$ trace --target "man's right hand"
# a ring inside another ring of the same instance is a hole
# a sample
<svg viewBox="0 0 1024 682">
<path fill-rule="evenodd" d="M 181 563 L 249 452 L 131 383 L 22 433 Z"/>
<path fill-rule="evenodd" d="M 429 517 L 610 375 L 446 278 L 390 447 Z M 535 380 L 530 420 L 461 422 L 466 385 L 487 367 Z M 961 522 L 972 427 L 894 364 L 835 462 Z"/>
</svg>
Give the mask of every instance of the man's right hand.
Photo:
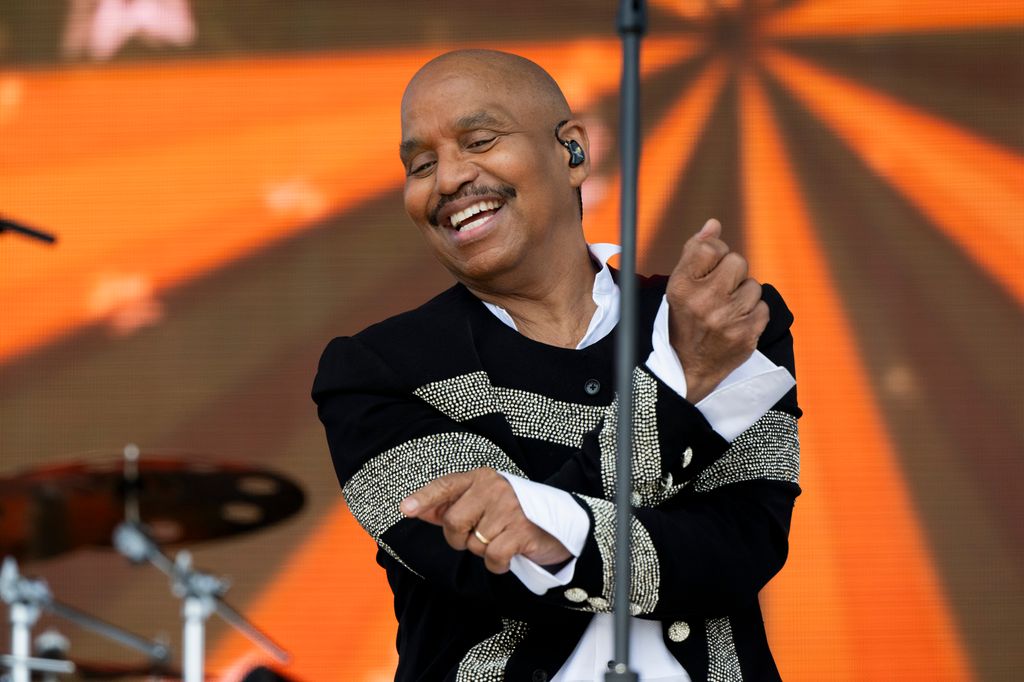
<svg viewBox="0 0 1024 682">
<path fill-rule="evenodd" d="M 436 479 L 401 501 L 400 510 L 406 517 L 419 519 L 441 527 L 448 545 L 457 550 L 467 550 L 483 559 L 488 570 L 497 574 L 509 572 L 512 557 L 519 554 L 544 567 L 567 562 L 573 556 L 561 542 L 528 519 L 511 484 L 491 467 L 480 467 L 467 472 L 452 473 Z"/>
<path fill-rule="evenodd" d="M 712 218 L 684 246 L 681 258 L 670 276 L 666 292 L 669 309 L 670 341 L 682 365 L 687 383 L 687 399 L 695 404 L 712 392 L 721 381 L 750 357 L 769 319 L 768 307 L 761 299 L 761 285 L 749 276 L 747 261 L 720 239 L 721 224 Z"/>
</svg>

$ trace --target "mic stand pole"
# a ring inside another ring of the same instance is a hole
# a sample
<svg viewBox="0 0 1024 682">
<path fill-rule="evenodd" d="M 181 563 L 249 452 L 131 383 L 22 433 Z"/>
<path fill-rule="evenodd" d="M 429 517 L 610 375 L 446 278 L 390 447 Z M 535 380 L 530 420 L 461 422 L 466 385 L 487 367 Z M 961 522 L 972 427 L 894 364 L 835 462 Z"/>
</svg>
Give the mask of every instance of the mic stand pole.
<svg viewBox="0 0 1024 682">
<path fill-rule="evenodd" d="M 50 244 L 52 244 L 56 241 L 57 237 L 50 233 L 4 218 L 0 215 L 0 233 L 7 232 L 15 233 Z"/>
<path fill-rule="evenodd" d="M 631 582 L 630 552 L 631 500 L 632 476 L 631 467 L 633 411 L 632 384 L 636 358 L 637 307 L 636 266 L 636 222 L 638 161 L 640 148 L 639 121 L 639 66 L 640 38 L 646 30 L 646 10 L 643 0 L 621 0 L 617 24 L 623 43 L 623 66 L 621 82 L 620 140 L 621 170 L 621 239 L 620 316 L 616 360 L 616 385 L 618 396 L 617 448 L 616 529 L 614 600 L 614 657 L 604 678 L 606 682 L 638 682 L 638 675 L 629 669 L 630 588 Z"/>
</svg>

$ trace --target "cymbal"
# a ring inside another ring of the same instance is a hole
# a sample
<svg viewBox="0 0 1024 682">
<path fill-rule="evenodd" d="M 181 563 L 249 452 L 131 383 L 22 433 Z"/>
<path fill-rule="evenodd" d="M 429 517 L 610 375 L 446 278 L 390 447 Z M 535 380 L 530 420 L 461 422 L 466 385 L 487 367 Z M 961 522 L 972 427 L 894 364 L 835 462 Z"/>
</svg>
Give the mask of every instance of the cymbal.
<svg viewBox="0 0 1024 682">
<path fill-rule="evenodd" d="M 305 495 L 299 486 L 279 473 L 245 464 L 217 462 L 198 456 L 150 456 L 144 453 L 137 463 L 137 481 L 131 488 L 136 491 L 140 520 L 147 525 L 152 538 L 161 545 L 191 544 L 255 531 L 286 519 L 302 509 Z M 76 462 L 41 467 L 0 480 L 0 556 L 11 555 L 22 560 L 49 558 L 81 547 L 110 547 L 114 528 L 125 519 L 126 486 L 122 459 L 106 458 L 101 460 Z"/>
</svg>

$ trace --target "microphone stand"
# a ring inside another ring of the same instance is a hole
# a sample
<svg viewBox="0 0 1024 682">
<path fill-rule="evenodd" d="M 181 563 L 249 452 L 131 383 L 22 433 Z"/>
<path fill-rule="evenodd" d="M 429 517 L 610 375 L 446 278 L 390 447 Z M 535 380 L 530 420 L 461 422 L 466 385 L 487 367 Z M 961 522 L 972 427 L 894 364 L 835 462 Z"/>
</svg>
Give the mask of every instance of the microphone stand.
<svg viewBox="0 0 1024 682">
<path fill-rule="evenodd" d="M 4 218 L 0 215 L 0 233 L 7 231 L 14 233 L 20 234 L 26 237 L 52 244 L 56 241 L 57 237 L 50 233 Z"/>
<path fill-rule="evenodd" d="M 632 425 L 633 421 L 632 386 L 636 357 L 637 303 L 636 270 L 636 231 L 638 158 L 640 149 L 639 117 L 639 58 L 641 37 L 646 30 L 646 8 L 643 0 L 621 0 L 616 26 L 623 42 L 623 66 L 621 82 L 620 140 L 621 170 L 621 241 L 620 316 L 616 354 L 616 384 L 618 396 L 617 450 L 616 529 L 614 600 L 614 659 L 610 661 L 604 682 L 639 682 L 638 674 L 629 670 L 629 600 L 631 580 L 630 549 L 632 462 Z"/>
</svg>

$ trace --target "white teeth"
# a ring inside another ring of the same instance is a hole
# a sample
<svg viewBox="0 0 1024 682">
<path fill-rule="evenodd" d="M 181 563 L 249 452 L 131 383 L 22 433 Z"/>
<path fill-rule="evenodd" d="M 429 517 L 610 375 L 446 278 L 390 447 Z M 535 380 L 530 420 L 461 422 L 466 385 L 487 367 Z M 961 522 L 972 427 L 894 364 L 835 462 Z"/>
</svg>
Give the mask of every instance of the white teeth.
<svg viewBox="0 0 1024 682">
<path fill-rule="evenodd" d="M 482 201 L 452 215 L 450 219 L 452 226 L 459 230 L 462 223 L 469 218 L 483 211 L 498 209 L 502 204 L 497 201 L 490 200 L 488 201 Z"/>
<path fill-rule="evenodd" d="M 483 216 L 481 217 L 461 225 L 456 229 L 460 232 L 466 231 L 474 228 L 478 225 L 486 221 L 490 216 Z"/>
</svg>

